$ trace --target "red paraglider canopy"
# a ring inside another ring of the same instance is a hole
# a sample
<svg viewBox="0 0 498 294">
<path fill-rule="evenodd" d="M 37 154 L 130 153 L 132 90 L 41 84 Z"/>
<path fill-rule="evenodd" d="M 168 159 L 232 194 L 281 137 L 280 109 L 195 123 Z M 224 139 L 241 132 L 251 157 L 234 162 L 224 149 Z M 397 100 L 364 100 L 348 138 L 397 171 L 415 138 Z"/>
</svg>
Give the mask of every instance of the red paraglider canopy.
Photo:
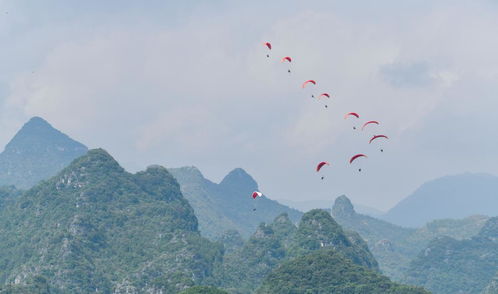
<svg viewBox="0 0 498 294">
<path fill-rule="evenodd" d="M 319 172 L 321 168 L 325 165 L 331 165 L 327 162 L 323 161 L 319 163 L 316 168 L 316 171 Z"/>
<path fill-rule="evenodd" d="M 364 123 L 362 127 L 362 131 L 367 125 L 371 124 L 375 124 L 379 125 L 379 122 L 377 121 L 369 121 L 365 123 Z"/>
<path fill-rule="evenodd" d="M 372 141 L 376 140 L 378 138 L 382 138 L 389 139 L 387 136 L 383 135 L 376 135 L 374 136 L 370 139 L 369 144 L 373 142 Z"/>
<path fill-rule="evenodd" d="M 262 193 L 258 191 L 254 191 L 252 194 L 252 198 L 255 199 L 258 197 L 261 197 L 262 195 Z"/>
<path fill-rule="evenodd" d="M 356 116 L 354 117 L 359 118 L 359 114 L 358 114 L 354 112 L 350 112 L 346 114 L 345 113 L 344 119 L 346 119 L 350 116 Z"/>
<path fill-rule="evenodd" d="M 330 95 L 327 93 L 323 93 L 321 94 L 320 94 L 318 98 L 321 98 L 322 96 L 325 97 L 330 98 Z"/>
<path fill-rule="evenodd" d="M 355 155 L 351 158 L 349 162 L 350 164 L 358 158 L 363 157 L 367 157 L 366 155 L 362 154 L 359 154 Z"/>
<path fill-rule="evenodd" d="M 305 81 L 302 85 L 302 88 L 305 88 L 307 84 L 312 83 L 314 85 L 316 85 L 316 82 L 313 80 L 309 80 Z"/>
<path fill-rule="evenodd" d="M 286 61 L 290 63 L 291 61 L 292 63 L 292 58 L 288 56 L 284 57 L 281 59 L 281 62 L 285 62 Z"/>
<path fill-rule="evenodd" d="M 271 43 L 267 42 L 264 43 L 264 44 L 270 51 L 272 48 L 272 47 Z"/>
</svg>

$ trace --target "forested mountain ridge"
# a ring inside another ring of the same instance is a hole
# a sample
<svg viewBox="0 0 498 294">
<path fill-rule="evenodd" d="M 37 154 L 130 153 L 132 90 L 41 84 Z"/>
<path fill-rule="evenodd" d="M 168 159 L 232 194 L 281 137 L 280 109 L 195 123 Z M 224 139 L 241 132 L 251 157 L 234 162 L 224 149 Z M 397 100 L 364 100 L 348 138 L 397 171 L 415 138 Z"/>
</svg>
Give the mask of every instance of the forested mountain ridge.
<svg viewBox="0 0 498 294">
<path fill-rule="evenodd" d="M 293 222 L 297 222 L 303 214 L 300 211 L 290 208 L 264 196 L 253 199 L 251 196 L 254 191 L 258 190 L 258 186 L 255 180 L 241 168 L 237 168 L 228 173 L 219 184 L 214 183 L 204 177 L 200 171 L 194 167 L 183 167 L 181 168 L 172 168 L 168 169 L 179 182 L 183 193 L 192 206 L 199 221 L 200 230 L 202 234 L 212 239 L 216 239 L 221 237 L 225 231 L 232 230 L 237 230 L 244 238 L 248 238 L 256 229 L 261 222 L 271 222 L 274 218 L 282 213 L 287 213 L 290 218 Z"/>
<path fill-rule="evenodd" d="M 222 261 L 222 247 L 203 238 L 199 235 L 197 220 L 191 207 L 181 193 L 179 185 L 166 169 L 156 166 L 135 174 L 127 173 L 105 150 L 97 149 L 91 151 L 74 161 L 56 176 L 37 185 L 20 196 L 0 212 L 0 279 L 1 283 L 29 286 L 32 280 L 46 279 L 53 293 L 87 293 L 92 292 L 111 293 L 127 293 L 153 291 L 175 292 L 209 279 L 215 264 Z"/>
</svg>

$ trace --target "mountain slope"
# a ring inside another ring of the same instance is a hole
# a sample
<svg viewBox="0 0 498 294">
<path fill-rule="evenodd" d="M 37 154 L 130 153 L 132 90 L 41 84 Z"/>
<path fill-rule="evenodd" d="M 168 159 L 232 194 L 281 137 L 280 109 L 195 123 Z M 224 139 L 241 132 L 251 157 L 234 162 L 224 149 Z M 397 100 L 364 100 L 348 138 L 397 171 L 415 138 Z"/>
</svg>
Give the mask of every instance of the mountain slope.
<svg viewBox="0 0 498 294">
<path fill-rule="evenodd" d="M 429 294 L 425 290 L 413 287 L 396 284 L 380 274 L 358 265 L 349 260 L 332 248 L 323 248 L 307 255 L 302 256 L 284 263 L 267 276 L 262 285 L 256 293 L 261 294 L 323 293 L 352 294 L 358 293 L 381 294 Z"/>
<path fill-rule="evenodd" d="M 410 261 L 417 256 L 420 251 L 426 247 L 433 238 L 441 236 L 449 236 L 458 239 L 470 238 L 479 232 L 489 218 L 482 216 L 474 216 L 459 220 L 446 219 L 433 221 L 418 229 L 404 228 L 379 219 L 357 213 L 349 200 L 346 196 L 340 196 L 336 200 L 332 209 L 332 214 L 339 224 L 345 228 L 359 233 L 363 239 L 367 242 L 371 251 L 379 263 L 381 271 L 391 278 L 398 281 L 402 279 L 404 272 L 408 269 Z"/>
<path fill-rule="evenodd" d="M 284 261 L 308 254 L 322 248 L 331 248 L 352 262 L 374 271 L 378 270 L 377 264 L 364 242 L 359 236 L 349 235 L 336 223 L 328 213 L 322 210 L 316 209 L 304 214 L 297 228 L 285 214 L 279 216 L 270 224 L 261 224 L 255 232 L 242 248 L 226 255 L 223 266 L 218 274 L 221 285 L 232 293 L 252 293 L 272 270 L 277 267 Z"/>
<path fill-rule="evenodd" d="M 406 278 L 406 282 L 426 287 L 429 290 L 436 294 L 446 294 L 460 293 L 479 294 L 490 283 L 498 268 L 498 217 L 494 217 L 489 219 L 483 227 L 477 236 L 466 240 L 458 240 L 448 237 L 441 237 L 434 240 L 423 250 L 411 264 Z"/>
<path fill-rule="evenodd" d="M 66 135 L 55 129 L 47 122 L 41 118 L 37 117 L 33 117 L 24 125 L 7 145 L 4 150 L 0 155 L 0 185 L 14 185 L 18 188 L 27 189 L 39 182 L 41 180 L 47 179 L 54 175 L 66 166 L 74 159 L 86 153 L 87 149 L 84 145 L 71 139 Z"/>
<path fill-rule="evenodd" d="M 98 290 L 102 293 L 128 293 L 154 291 L 174 292 L 208 279 L 216 262 L 221 260 L 221 248 L 200 236 L 193 210 L 181 193 L 178 183 L 164 168 L 156 166 L 135 174 L 127 173 L 105 150 L 90 150 L 85 156 L 78 158 L 56 176 L 30 189 L 0 213 L 0 283 L 26 284 L 34 276 L 43 275 L 51 286 L 64 293 L 89 293 Z"/>
<path fill-rule="evenodd" d="M 258 190 L 258 186 L 254 179 L 242 169 L 238 168 L 232 171 L 218 184 L 212 182 L 206 179 L 196 167 L 184 167 L 182 168 L 174 168 L 169 170 L 180 184 L 182 192 L 194 209 L 199 222 L 200 230 L 203 235 L 215 239 L 219 238 L 226 230 L 236 230 L 240 232 L 243 237 L 249 237 L 256 229 L 261 222 L 271 222 L 274 218 L 282 213 L 287 213 L 290 218 L 293 222 L 297 222 L 303 213 L 283 205 L 264 196 L 255 200 L 251 198 L 252 191 Z"/>
<path fill-rule="evenodd" d="M 388 221 L 399 225 L 411 227 L 418 227 L 432 220 L 447 218 L 463 218 L 472 215 L 479 214 L 493 216 L 498 215 L 498 177 L 486 174 L 476 174 L 466 173 L 464 174 L 444 177 L 425 183 L 412 194 L 398 203 L 398 204 L 386 213 L 383 218 Z"/>
</svg>

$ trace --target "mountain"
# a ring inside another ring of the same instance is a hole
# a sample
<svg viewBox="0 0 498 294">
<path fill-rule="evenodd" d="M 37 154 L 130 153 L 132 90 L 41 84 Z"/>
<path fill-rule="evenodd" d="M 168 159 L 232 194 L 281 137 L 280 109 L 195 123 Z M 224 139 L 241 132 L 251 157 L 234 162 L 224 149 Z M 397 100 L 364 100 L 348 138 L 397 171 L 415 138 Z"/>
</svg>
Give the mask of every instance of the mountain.
<svg viewBox="0 0 498 294">
<path fill-rule="evenodd" d="M 498 294 L 498 271 L 496 275 L 493 279 L 482 292 L 481 294 Z"/>
<path fill-rule="evenodd" d="M 66 135 L 52 127 L 49 123 L 39 117 L 33 117 L 23 126 L 6 146 L 4 151 L 0 155 L 0 185 L 14 185 L 18 188 L 23 189 L 29 188 L 36 184 L 40 181 L 51 177 L 68 165 L 71 161 L 87 152 L 87 147 L 80 143 L 75 141 Z"/>
<path fill-rule="evenodd" d="M 268 275 L 256 293 L 260 294 L 319 293 L 326 293 L 349 294 L 357 293 L 382 294 L 428 294 L 428 292 L 420 288 L 401 285 L 392 282 L 386 277 L 365 267 L 360 266 L 354 263 L 332 248 L 322 248 L 314 252 L 285 262 Z"/>
<path fill-rule="evenodd" d="M 330 208 L 330 203 L 334 202 L 334 197 L 329 198 L 313 200 L 300 200 L 300 201 L 285 199 L 276 199 L 281 203 L 290 207 L 306 212 L 313 209 L 324 209 L 326 210 Z M 375 208 L 364 205 L 354 204 L 355 208 L 359 213 L 367 215 L 374 217 L 379 217 L 386 213 L 382 211 Z"/>
<path fill-rule="evenodd" d="M 396 224 L 409 227 L 419 227 L 431 220 L 449 218 L 463 218 L 472 215 L 479 214 L 493 216 L 498 215 L 498 177 L 487 174 L 478 174 L 466 173 L 458 175 L 442 177 L 426 183 L 419 188 L 412 194 L 401 201 L 384 215 L 383 219 Z"/>
<path fill-rule="evenodd" d="M 474 216 L 459 220 L 446 219 L 433 221 L 418 229 L 407 228 L 401 227 L 379 219 L 357 213 L 349 199 L 344 195 L 337 198 L 336 199 L 332 209 L 332 215 L 339 224 L 345 228 L 359 233 L 362 238 L 367 242 L 371 251 L 379 263 L 380 269 L 388 276 L 397 281 L 402 280 L 404 271 L 408 270 L 410 261 L 416 257 L 419 252 L 427 246 L 432 239 L 441 236 L 448 236 L 458 239 L 470 238 L 478 233 L 489 218 L 484 216 Z"/>
<path fill-rule="evenodd" d="M 173 168 L 169 170 L 180 184 L 183 194 L 192 206 L 199 221 L 200 230 L 203 235 L 213 239 L 221 237 L 226 230 L 236 230 L 240 232 L 243 237 L 247 238 L 255 231 L 261 222 L 271 222 L 274 218 L 282 213 L 287 213 L 290 218 L 293 222 L 297 222 L 300 218 L 302 213 L 270 199 L 264 196 L 256 199 L 251 198 L 252 192 L 258 190 L 258 186 L 255 180 L 242 169 L 238 168 L 232 171 L 218 184 L 212 182 L 205 178 L 197 168 L 193 167 L 185 167 L 181 168 Z"/>
<path fill-rule="evenodd" d="M 490 284 L 498 269 L 498 217 L 494 217 L 489 219 L 482 228 L 478 235 L 466 240 L 458 240 L 448 237 L 440 237 L 435 239 L 411 262 L 410 267 L 406 275 L 406 282 L 422 286 L 436 294 L 464 293 L 473 294 L 479 294 Z"/>
<path fill-rule="evenodd" d="M 107 293 L 173 293 L 209 280 L 214 268 L 222 259 L 222 247 L 200 236 L 198 225 L 193 209 L 182 195 L 178 183 L 165 168 L 155 166 L 134 174 L 127 173 L 105 150 L 96 149 L 75 160 L 56 176 L 35 186 L 18 197 L 0 212 L 0 284 L 10 284 L 13 289 L 32 286 L 31 281 L 45 279 L 53 293 L 88 293 L 92 292 Z"/>
<path fill-rule="evenodd" d="M 297 228 L 286 214 L 279 215 L 271 224 L 261 224 L 256 231 L 241 248 L 225 256 L 222 269 L 217 273 L 222 287 L 226 289 L 231 293 L 252 293 L 272 270 L 278 267 L 282 262 L 302 256 L 323 248 L 331 248 L 352 262 L 374 271 L 378 271 L 377 263 L 363 240 L 357 235 L 346 232 L 334 221 L 330 214 L 322 210 L 316 209 L 304 214 Z"/>
</svg>

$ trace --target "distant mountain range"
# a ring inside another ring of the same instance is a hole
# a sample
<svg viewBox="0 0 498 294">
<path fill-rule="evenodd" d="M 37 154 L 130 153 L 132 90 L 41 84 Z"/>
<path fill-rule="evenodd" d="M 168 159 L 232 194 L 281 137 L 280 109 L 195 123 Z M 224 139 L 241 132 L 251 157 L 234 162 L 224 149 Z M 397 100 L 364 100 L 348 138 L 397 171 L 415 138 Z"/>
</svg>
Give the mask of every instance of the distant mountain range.
<svg viewBox="0 0 498 294">
<path fill-rule="evenodd" d="M 393 283 L 379 273 L 377 263 L 365 243 L 357 233 L 343 230 L 325 210 L 315 209 L 304 214 L 298 226 L 294 225 L 286 214 L 279 215 L 271 224 L 261 224 L 253 235 L 242 245 L 238 246 L 225 255 L 222 270 L 217 274 L 220 278 L 221 285 L 231 293 L 380 293 L 428 293 L 423 290 Z M 234 238 L 229 238 L 231 245 Z M 394 289 L 404 291 L 398 292 Z M 254 292 L 261 284 L 260 288 Z"/>
<path fill-rule="evenodd" d="M 426 287 L 435 294 L 449 294 L 460 293 L 477 294 L 489 292 L 496 287 L 496 280 L 492 280 L 498 271 L 498 217 L 494 217 L 489 219 L 478 234 L 470 239 L 462 240 L 457 240 L 450 237 L 442 237 L 434 239 L 411 263 L 405 279 L 406 282 Z"/>
<path fill-rule="evenodd" d="M 436 237 L 447 236 L 460 240 L 470 238 L 479 232 L 489 218 L 485 216 L 474 216 L 458 220 L 450 219 L 438 220 L 430 222 L 418 229 L 406 228 L 392 224 L 386 221 L 357 213 L 350 201 L 345 195 L 337 198 L 332 209 L 332 215 L 340 225 L 349 230 L 356 231 L 365 239 L 378 262 L 382 271 L 391 278 L 398 281 L 403 280 L 404 274 L 408 269 L 410 263 L 428 243 Z"/>
<path fill-rule="evenodd" d="M 301 259 L 307 256 L 321 260 L 324 272 L 333 283 L 315 284 L 310 287 L 307 283 L 294 281 L 279 291 L 299 292 L 303 287 L 309 291 L 332 288 L 349 290 L 370 289 L 376 294 L 384 290 L 402 289 L 407 294 L 427 293 L 422 290 L 393 283 L 379 273 L 377 262 L 365 242 L 357 233 L 343 230 L 326 211 L 316 209 L 303 215 L 297 227 L 285 212 L 279 216 L 270 224 L 261 223 L 246 242 L 237 231 L 228 231 L 220 237 L 220 242 L 213 242 L 201 236 L 194 210 L 183 196 L 178 182 L 164 167 L 152 166 L 143 171 L 133 174 L 127 172 L 103 149 L 94 149 L 79 157 L 55 176 L 38 184 L 23 193 L 10 187 L 0 191 L 3 202 L 0 214 L 0 293 L 113 293 L 117 294 L 136 293 L 177 293 L 189 288 L 185 293 L 224 292 L 212 287 L 192 287 L 196 285 L 223 287 L 230 293 L 252 293 L 266 280 L 259 293 L 272 293 L 272 280 L 282 275 L 279 266 L 285 262 L 288 271 L 294 271 L 293 262 L 302 263 Z M 253 189 L 255 185 L 242 170 L 236 169 L 219 184 L 223 190 L 229 191 Z M 262 198 L 264 204 L 273 203 Z M 265 280 L 271 274 L 273 278 Z"/>
<path fill-rule="evenodd" d="M 225 231 L 232 230 L 236 230 L 241 233 L 243 237 L 248 238 L 257 228 L 261 222 L 270 222 L 277 216 L 283 213 L 287 213 L 290 219 L 296 224 L 302 215 L 300 211 L 290 208 L 264 196 L 256 199 L 251 198 L 252 193 L 259 189 L 256 181 L 246 172 L 240 168 L 234 169 L 218 184 L 212 182 L 204 177 L 200 171 L 194 167 L 184 167 L 182 168 L 170 168 L 169 170 L 180 184 L 183 193 L 194 209 L 200 225 L 200 230 L 202 234 L 208 237 L 216 239 L 222 236 Z"/>
<path fill-rule="evenodd" d="M 454 219 L 462 218 L 477 214 L 492 216 L 498 216 L 498 177 L 487 174 L 478 174 L 466 173 L 453 176 L 447 176 L 425 183 L 412 194 L 398 203 L 398 204 L 387 212 L 382 218 L 388 221 L 402 226 L 411 227 L 419 227 L 430 221 L 437 219 L 453 218 Z"/>
<path fill-rule="evenodd" d="M 0 155 L 0 185 L 13 185 L 21 189 L 26 189 L 31 187 L 40 181 L 52 177 L 63 168 L 67 166 L 73 159 L 83 155 L 87 152 L 87 147 L 52 127 L 50 124 L 40 117 L 33 117 L 23 126 L 6 146 L 4 151 Z"/>
<path fill-rule="evenodd" d="M 286 199 L 276 199 L 281 203 L 304 212 L 317 208 L 322 209 L 329 209 L 331 204 L 335 200 L 331 196 L 329 199 L 305 200 L 300 200 L 298 201 Z M 356 212 L 374 217 L 381 217 L 385 212 L 369 206 L 358 204 L 354 204 Z"/>
</svg>

